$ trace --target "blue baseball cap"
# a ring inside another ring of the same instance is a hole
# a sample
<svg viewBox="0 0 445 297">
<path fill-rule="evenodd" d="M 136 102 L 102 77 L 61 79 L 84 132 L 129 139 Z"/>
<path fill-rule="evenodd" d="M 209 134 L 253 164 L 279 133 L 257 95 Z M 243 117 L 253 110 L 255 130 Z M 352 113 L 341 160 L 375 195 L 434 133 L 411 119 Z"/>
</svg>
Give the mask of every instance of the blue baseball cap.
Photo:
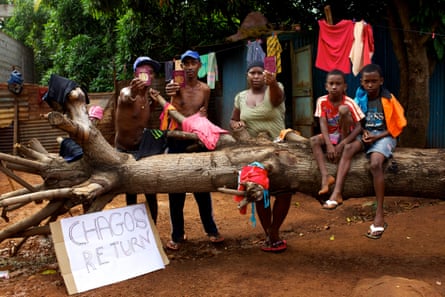
<svg viewBox="0 0 445 297">
<path fill-rule="evenodd" d="M 198 52 L 190 50 L 187 50 L 186 52 L 181 55 L 181 60 L 182 62 L 185 58 L 189 57 L 199 61 L 201 61 L 200 58 L 200 54 L 199 56 Z"/>
<path fill-rule="evenodd" d="M 159 72 L 161 66 L 160 63 L 154 60 L 149 57 L 145 56 L 140 56 L 142 57 L 138 57 L 134 63 L 133 67 L 133 71 L 135 72 L 137 67 L 141 65 L 147 64 L 151 66 L 152 66 L 155 71 L 155 72 Z"/>
</svg>

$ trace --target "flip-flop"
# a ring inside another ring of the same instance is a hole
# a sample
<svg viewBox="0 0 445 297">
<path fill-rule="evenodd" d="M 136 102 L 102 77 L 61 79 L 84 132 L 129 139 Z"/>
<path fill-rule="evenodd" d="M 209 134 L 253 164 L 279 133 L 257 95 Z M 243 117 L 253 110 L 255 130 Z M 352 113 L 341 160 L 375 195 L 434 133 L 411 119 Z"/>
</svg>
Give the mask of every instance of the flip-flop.
<svg viewBox="0 0 445 297">
<path fill-rule="evenodd" d="M 220 243 L 224 241 L 225 240 L 224 237 L 223 237 L 219 234 L 215 235 L 213 235 L 209 236 L 209 239 L 211 243 Z"/>
<path fill-rule="evenodd" d="M 282 252 L 286 250 L 287 248 L 287 244 L 286 240 L 279 240 L 279 241 L 272 243 L 266 241 L 265 246 L 264 244 L 261 248 L 262 251 L 269 252 Z"/>
<path fill-rule="evenodd" d="M 388 225 L 385 221 L 384 226 L 381 226 L 375 227 L 374 224 L 371 225 L 369 230 L 368 231 L 365 235 L 367 237 L 371 239 L 380 239 L 388 226 Z"/>
<path fill-rule="evenodd" d="M 335 200 L 326 200 L 322 207 L 324 209 L 330 210 L 334 210 L 339 206 L 343 204 L 343 202 L 339 202 Z"/>
<path fill-rule="evenodd" d="M 166 247 L 168 249 L 174 251 L 178 251 L 180 248 L 181 244 L 180 242 L 176 242 L 172 240 L 171 240 L 167 242 Z M 187 241 L 187 237 L 184 233 L 182 242 L 183 242 Z"/>
<path fill-rule="evenodd" d="M 178 251 L 180 248 L 180 244 L 171 240 L 169 241 L 168 241 L 166 245 L 167 249 L 174 251 Z"/>
</svg>

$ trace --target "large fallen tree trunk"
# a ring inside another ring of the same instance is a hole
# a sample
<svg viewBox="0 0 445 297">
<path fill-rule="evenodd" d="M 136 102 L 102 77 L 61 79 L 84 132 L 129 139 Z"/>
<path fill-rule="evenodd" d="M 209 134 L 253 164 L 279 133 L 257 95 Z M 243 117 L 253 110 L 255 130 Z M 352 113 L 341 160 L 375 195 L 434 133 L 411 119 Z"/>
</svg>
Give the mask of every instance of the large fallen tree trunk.
<svg viewBox="0 0 445 297">
<path fill-rule="evenodd" d="M 0 231 L 0 242 L 7 238 L 21 237 L 48 232 L 46 225 L 79 204 L 85 205 L 89 212 L 102 210 L 116 195 L 127 192 L 152 193 L 219 191 L 237 188 L 238 173 L 241 168 L 253 162 L 259 162 L 265 165 L 269 172 L 271 193 L 282 191 L 302 192 L 315 197 L 320 187 L 320 175 L 310 147 L 308 139 L 294 135 L 291 142 L 275 143 L 260 138 L 244 141 L 240 138 L 235 144 L 228 135 L 222 138 L 215 151 L 199 153 L 155 155 L 136 161 L 131 155 L 117 152 L 102 136 L 95 126 L 88 120 L 83 92 L 78 88 L 71 92 L 67 104 L 67 116 L 55 111 L 45 115 L 52 125 L 69 133 L 70 137 L 82 146 L 84 153 L 83 158 L 76 162 L 68 163 L 58 155 L 48 153 L 36 140 L 26 145 L 17 145 L 17 150 L 21 157 L 0 153 L 0 160 L 4 166 L 2 170 L 14 178 L 13 169 L 40 175 L 45 182 L 41 185 L 29 185 L 17 179 L 25 188 L 0 196 L 0 205 L 3 209 L 2 217 L 7 220 L 7 213 L 33 201 L 43 201 L 41 210 L 23 221 L 10 223 L 7 228 Z M 445 186 L 445 165 L 444 150 L 436 149 L 413 149 L 399 148 L 392 159 L 386 164 L 385 173 L 386 195 L 413 196 L 443 199 Z M 345 184 L 344 197 L 357 197 L 374 195 L 368 160 L 360 153 L 353 161 L 350 172 Z M 328 164 L 328 172 L 335 175 L 336 165 Z"/>
</svg>

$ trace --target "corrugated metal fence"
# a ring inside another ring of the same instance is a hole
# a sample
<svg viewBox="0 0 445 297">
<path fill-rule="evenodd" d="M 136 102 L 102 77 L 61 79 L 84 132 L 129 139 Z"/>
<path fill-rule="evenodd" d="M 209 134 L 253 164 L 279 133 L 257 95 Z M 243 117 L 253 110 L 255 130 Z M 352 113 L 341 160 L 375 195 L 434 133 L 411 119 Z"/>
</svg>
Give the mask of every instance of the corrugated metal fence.
<svg viewBox="0 0 445 297">
<path fill-rule="evenodd" d="M 66 136 L 66 133 L 60 130 L 52 128 L 49 124 L 47 120 L 41 118 L 40 114 L 45 114 L 51 110 L 46 103 L 41 101 L 41 91 L 46 89 L 45 88 L 30 84 L 25 84 L 22 92 L 18 95 L 12 94 L 7 88 L 7 83 L 0 83 L 0 152 L 12 153 L 14 142 L 22 143 L 26 143 L 33 138 L 37 138 L 49 152 L 54 152 L 58 150 L 58 145 L 56 140 L 57 136 Z"/>
<path fill-rule="evenodd" d="M 430 116 L 427 140 L 427 146 L 435 148 L 445 148 L 445 63 L 443 62 L 436 66 L 436 67 L 430 82 Z"/>
<path fill-rule="evenodd" d="M 0 152 L 12 154 L 14 152 L 13 148 L 14 142 L 24 144 L 28 143 L 31 139 L 36 138 L 50 154 L 59 152 L 59 145 L 56 139 L 58 136 L 67 137 L 67 133 L 51 126 L 46 119 L 42 119 L 41 115 L 50 112 L 51 108 L 43 101 L 42 102 L 41 97 L 48 88 L 30 84 L 25 84 L 24 88 L 21 94 L 16 96 L 9 91 L 6 83 L 0 83 Z M 101 121 L 98 126 L 105 138 L 111 143 L 114 138 L 114 125 L 113 121 L 114 107 L 114 93 L 93 93 L 88 95 L 90 99 L 90 105 L 100 105 L 105 109 L 103 122 Z"/>
</svg>

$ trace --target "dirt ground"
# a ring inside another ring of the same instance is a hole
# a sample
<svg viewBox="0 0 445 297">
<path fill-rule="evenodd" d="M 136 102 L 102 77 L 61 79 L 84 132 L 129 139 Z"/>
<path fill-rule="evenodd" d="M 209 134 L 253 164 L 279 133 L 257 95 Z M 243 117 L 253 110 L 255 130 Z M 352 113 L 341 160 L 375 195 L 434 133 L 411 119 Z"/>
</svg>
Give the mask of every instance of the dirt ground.
<svg viewBox="0 0 445 297">
<path fill-rule="evenodd" d="M 216 245 L 209 243 L 201 225 L 195 201 L 191 195 L 187 196 L 185 209 L 186 231 L 189 241 L 177 252 L 166 251 L 171 262 L 165 269 L 75 295 L 83 297 L 131 296 L 297 296 L 301 297 L 350 296 L 358 281 L 367 278 L 378 278 L 386 275 L 424 281 L 445 297 L 445 201 L 422 198 L 400 197 L 389 197 L 385 199 L 386 220 L 388 228 L 380 240 L 372 240 L 364 237 L 373 216 L 373 197 L 351 198 L 335 211 L 323 210 L 317 199 L 300 193 L 294 194 L 290 212 L 282 228 L 282 237 L 288 241 L 288 250 L 279 254 L 262 252 L 259 248 L 264 235 L 259 223 L 254 228 L 249 220 L 250 207 L 247 215 L 240 215 L 231 196 L 226 194 L 213 193 L 214 215 L 220 231 L 226 239 L 224 243 Z M 59 270 L 51 237 L 35 236 L 28 239 L 14 257 L 8 256 L 14 245 L 9 239 L 0 243 L 0 271 L 9 271 L 10 279 L 0 279 L 0 296 L 54 297 L 68 296 L 64 282 Z M 169 238 L 170 231 L 167 196 L 163 193 L 159 198 L 158 230 L 164 244 Z M 40 208 L 43 204 L 32 204 L 25 208 L 10 214 L 11 221 L 16 222 Z M 5 175 L 0 172 L 0 193 L 10 192 L 12 187 Z M 123 195 L 116 197 L 108 207 L 112 208 L 124 206 Z M 26 180 L 34 183 L 39 180 L 25 175 Z M 0 230 L 6 226 L 5 221 L 0 220 Z M 138 201 L 143 202 L 143 196 L 139 194 Z M 14 239 L 16 245 L 20 239 Z"/>
</svg>

